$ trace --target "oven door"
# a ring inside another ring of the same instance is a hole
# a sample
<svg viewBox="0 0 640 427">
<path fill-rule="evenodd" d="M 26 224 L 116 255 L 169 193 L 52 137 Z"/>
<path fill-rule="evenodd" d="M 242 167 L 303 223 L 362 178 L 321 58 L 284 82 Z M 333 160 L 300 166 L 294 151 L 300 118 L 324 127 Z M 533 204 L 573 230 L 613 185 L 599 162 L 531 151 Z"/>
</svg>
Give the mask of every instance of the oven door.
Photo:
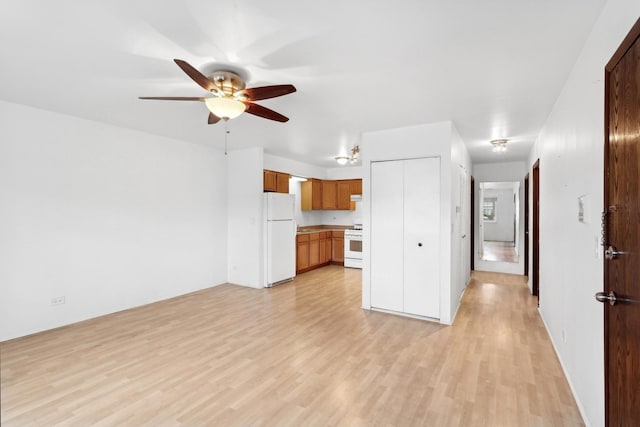
<svg viewBox="0 0 640 427">
<path fill-rule="evenodd" d="M 362 260 L 362 236 L 345 235 L 344 246 L 344 267 L 356 268 L 361 269 L 363 261 Z"/>
</svg>

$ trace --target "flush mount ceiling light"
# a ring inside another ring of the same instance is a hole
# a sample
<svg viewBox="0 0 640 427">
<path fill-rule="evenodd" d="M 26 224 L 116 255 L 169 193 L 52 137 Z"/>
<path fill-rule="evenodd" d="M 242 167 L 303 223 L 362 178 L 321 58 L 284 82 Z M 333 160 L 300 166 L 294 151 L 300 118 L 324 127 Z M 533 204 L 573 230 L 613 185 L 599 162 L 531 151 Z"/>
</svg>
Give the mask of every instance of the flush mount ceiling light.
<svg viewBox="0 0 640 427">
<path fill-rule="evenodd" d="M 495 139 L 490 141 L 493 147 L 492 151 L 496 153 L 502 153 L 506 151 L 506 145 L 508 141 L 508 139 Z"/>
<path fill-rule="evenodd" d="M 341 165 L 345 165 L 348 163 L 354 164 L 359 161 L 359 155 L 360 151 L 358 145 L 355 145 L 351 150 L 351 156 L 338 156 L 334 158 L 340 166 Z"/>
</svg>

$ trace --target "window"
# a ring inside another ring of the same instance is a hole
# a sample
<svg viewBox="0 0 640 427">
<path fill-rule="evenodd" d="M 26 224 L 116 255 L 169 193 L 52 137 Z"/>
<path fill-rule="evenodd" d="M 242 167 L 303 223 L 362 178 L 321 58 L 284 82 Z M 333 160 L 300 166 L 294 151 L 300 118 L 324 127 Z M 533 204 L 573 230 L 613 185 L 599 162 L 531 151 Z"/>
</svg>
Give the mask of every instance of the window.
<svg viewBox="0 0 640 427">
<path fill-rule="evenodd" d="M 483 221 L 490 222 L 496 222 L 496 204 L 497 198 L 485 198 L 483 202 Z"/>
</svg>

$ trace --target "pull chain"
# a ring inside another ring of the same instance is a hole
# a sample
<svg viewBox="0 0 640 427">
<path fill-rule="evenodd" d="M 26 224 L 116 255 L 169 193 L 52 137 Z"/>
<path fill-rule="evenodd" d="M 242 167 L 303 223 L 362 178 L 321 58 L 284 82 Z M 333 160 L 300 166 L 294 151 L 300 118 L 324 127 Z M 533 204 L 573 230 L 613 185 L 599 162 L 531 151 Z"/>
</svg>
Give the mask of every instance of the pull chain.
<svg viewBox="0 0 640 427">
<path fill-rule="evenodd" d="M 225 157 L 227 154 L 227 136 L 230 132 L 228 129 L 228 120 L 225 120 L 225 142 L 224 151 Z"/>
</svg>

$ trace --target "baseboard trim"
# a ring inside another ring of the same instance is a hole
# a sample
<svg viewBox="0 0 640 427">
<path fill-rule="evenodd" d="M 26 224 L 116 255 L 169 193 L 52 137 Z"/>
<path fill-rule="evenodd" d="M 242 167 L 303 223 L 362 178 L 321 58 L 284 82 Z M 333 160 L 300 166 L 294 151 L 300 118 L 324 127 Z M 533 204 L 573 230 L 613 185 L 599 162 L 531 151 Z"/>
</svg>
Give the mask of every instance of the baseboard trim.
<svg viewBox="0 0 640 427">
<path fill-rule="evenodd" d="M 581 416 L 584 423 L 586 427 L 591 427 L 589 420 L 586 415 L 586 412 L 579 398 L 578 397 L 567 370 L 558 350 L 558 349 L 542 313 L 538 307 L 538 312 L 550 340 L 556 356 L 559 361 L 565 377 L 569 385 L 572 394 L 577 405 Z"/>
</svg>

